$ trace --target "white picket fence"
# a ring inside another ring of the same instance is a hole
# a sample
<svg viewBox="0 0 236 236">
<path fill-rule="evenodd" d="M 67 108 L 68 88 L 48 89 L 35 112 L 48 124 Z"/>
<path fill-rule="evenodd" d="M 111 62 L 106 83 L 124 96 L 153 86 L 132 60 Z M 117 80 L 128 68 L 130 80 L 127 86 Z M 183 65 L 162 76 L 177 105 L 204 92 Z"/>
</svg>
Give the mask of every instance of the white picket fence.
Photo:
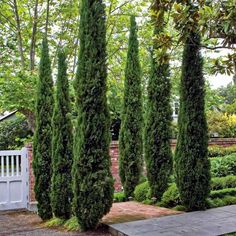
<svg viewBox="0 0 236 236">
<path fill-rule="evenodd" d="M 29 190 L 28 183 L 28 164 L 27 149 L 23 148 L 22 150 L 14 150 L 0 151 L 0 211 L 5 210 L 9 210 L 27 208 Z"/>
</svg>

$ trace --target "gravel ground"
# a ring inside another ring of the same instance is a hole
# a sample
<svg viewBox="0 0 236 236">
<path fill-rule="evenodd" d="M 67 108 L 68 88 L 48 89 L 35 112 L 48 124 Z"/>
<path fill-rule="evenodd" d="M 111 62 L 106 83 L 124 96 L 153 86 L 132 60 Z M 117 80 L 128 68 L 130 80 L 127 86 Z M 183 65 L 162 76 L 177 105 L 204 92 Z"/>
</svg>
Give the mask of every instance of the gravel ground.
<svg viewBox="0 0 236 236">
<path fill-rule="evenodd" d="M 101 228 L 95 231 L 83 232 L 67 232 L 56 229 L 49 229 L 44 227 L 40 219 L 36 214 L 28 212 L 6 212 L 4 213 L 0 213 L 0 236 L 49 236 L 47 235 L 54 236 L 64 236 L 62 235 L 69 236 L 77 235 L 80 236 L 111 236 L 111 234 L 109 234 L 105 228 Z"/>
</svg>

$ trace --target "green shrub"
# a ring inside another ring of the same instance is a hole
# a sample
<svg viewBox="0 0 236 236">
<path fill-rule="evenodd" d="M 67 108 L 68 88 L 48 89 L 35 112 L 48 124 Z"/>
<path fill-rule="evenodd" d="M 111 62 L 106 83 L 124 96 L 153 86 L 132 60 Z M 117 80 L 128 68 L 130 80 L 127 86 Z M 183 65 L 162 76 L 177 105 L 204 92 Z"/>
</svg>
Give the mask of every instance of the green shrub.
<svg viewBox="0 0 236 236">
<path fill-rule="evenodd" d="M 76 217 L 75 216 L 71 218 L 64 223 L 64 227 L 69 231 L 75 231 L 80 230 L 80 226 Z"/>
<path fill-rule="evenodd" d="M 224 198 L 226 196 L 232 196 L 236 195 L 236 188 L 228 188 L 219 190 L 211 191 L 211 193 L 209 197 L 209 198 L 213 199 L 218 198 Z"/>
<path fill-rule="evenodd" d="M 170 186 L 164 194 L 162 198 L 161 203 L 160 205 L 164 207 L 176 207 L 177 205 L 181 205 L 181 202 L 178 190 L 176 184 L 171 184 Z M 226 197 L 227 196 L 234 196 L 236 193 L 236 188 L 225 188 L 227 189 L 223 189 L 212 191 L 211 192 L 209 198 L 210 204 L 209 202 L 209 206 L 215 204 L 211 201 L 214 199 L 221 199 Z M 216 181 L 215 178 L 213 180 L 214 182 L 213 186 L 217 186 L 215 184 L 220 182 L 222 183 L 225 181 L 219 181 L 220 178 L 216 179 Z M 229 183 L 230 186 L 231 182 L 229 181 L 233 179 L 227 178 L 229 179 L 224 178 L 226 179 L 224 184 L 222 184 L 222 186 L 227 185 L 227 179 Z M 215 203 L 218 201 L 217 206 L 219 205 L 220 207 L 220 200 L 216 200 Z M 227 197 L 226 200 L 224 201 L 227 201 Z M 226 203 L 223 204 L 227 205 Z M 219 186 L 218 184 L 217 187 Z"/>
<path fill-rule="evenodd" d="M 218 177 L 212 178 L 211 183 L 211 190 L 218 190 L 228 188 L 236 188 L 236 176 L 227 176 L 225 177 Z"/>
<path fill-rule="evenodd" d="M 126 200 L 126 198 L 124 192 L 116 192 L 118 193 L 114 193 L 113 201 L 116 202 L 125 202 Z"/>
<path fill-rule="evenodd" d="M 208 200 L 209 206 L 210 208 L 221 207 L 223 206 L 236 204 L 236 196 L 227 196 L 229 195 L 225 196 L 224 198 L 220 198 L 210 199 Z"/>
<path fill-rule="evenodd" d="M 0 124 L 0 150 L 4 150 L 17 149 L 22 148 L 24 145 L 25 140 L 29 139 L 32 137 L 32 133 L 28 126 L 27 122 L 25 118 L 18 116 L 20 117 L 16 117 L 16 119 L 2 121 Z"/>
<path fill-rule="evenodd" d="M 136 201 L 142 202 L 150 198 L 150 189 L 148 181 L 144 182 L 140 184 L 137 186 L 136 187 L 134 193 L 134 197 Z"/>
<path fill-rule="evenodd" d="M 220 112 L 214 111 L 210 111 L 212 112 L 208 112 L 207 117 L 208 125 L 209 135 L 212 136 L 217 133 L 219 137 L 236 137 L 236 115 L 234 114 L 228 114 Z"/>
<path fill-rule="evenodd" d="M 216 146 L 218 145 L 214 146 L 212 146 L 208 147 L 208 156 L 211 157 L 220 157 L 232 154 L 232 153 L 236 153 L 236 145 L 234 145 L 227 147 Z"/>
<path fill-rule="evenodd" d="M 173 184 L 171 184 L 169 188 L 167 190 L 163 195 L 161 202 L 161 206 L 168 207 L 174 207 L 178 205 L 181 205 L 181 202 L 179 192 L 175 183 Z"/>
<path fill-rule="evenodd" d="M 211 173 L 212 177 L 222 177 L 230 175 L 236 175 L 236 154 L 231 154 L 231 155 L 219 158 L 212 158 L 211 161 Z"/>
<path fill-rule="evenodd" d="M 62 226 L 65 222 L 65 220 L 58 218 L 55 217 L 47 221 L 45 225 L 48 227 L 55 227 Z"/>
</svg>

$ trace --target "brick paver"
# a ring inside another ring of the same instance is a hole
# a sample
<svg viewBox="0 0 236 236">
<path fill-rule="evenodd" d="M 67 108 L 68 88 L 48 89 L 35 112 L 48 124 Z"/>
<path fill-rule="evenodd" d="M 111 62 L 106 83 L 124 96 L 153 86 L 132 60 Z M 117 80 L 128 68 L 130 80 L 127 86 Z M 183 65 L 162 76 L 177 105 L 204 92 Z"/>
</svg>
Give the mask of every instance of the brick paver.
<svg viewBox="0 0 236 236">
<path fill-rule="evenodd" d="M 110 224 L 126 222 L 145 219 L 176 214 L 180 214 L 181 212 L 176 211 L 165 208 L 154 206 L 142 204 L 134 201 L 128 201 L 130 202 L 114 203 L 111 210 L 108 215 L 106 215 L 103 219 L 103 223 Z"/>
<path fill-rule="evenodd" d="M 114 236 L 155 236 L 214 236 L 221 235 L 229 233 L 236 232 L 236 205 L 231 205 L 233 206 L 229 206 L 202 211 L 198 211 L 189 213 L 185 213 L 180 215 L 169 216 L 144 220 L 125 223 L 117 224 L 110 225 L 110 230 Z"/>
</svg>

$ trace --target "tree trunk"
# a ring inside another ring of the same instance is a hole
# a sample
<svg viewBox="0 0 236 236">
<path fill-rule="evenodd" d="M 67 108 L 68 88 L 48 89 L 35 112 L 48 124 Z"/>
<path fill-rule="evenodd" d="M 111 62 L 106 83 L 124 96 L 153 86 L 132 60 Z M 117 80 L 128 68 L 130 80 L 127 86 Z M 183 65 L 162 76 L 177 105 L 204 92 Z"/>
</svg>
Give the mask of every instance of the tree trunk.
<svg viewBox="0 0 236 236">
<path fill-rule="evenodd" d="M 17 0 L 14 0 L 13 3 L 14 3 L 13 8 L 15 14 L 15 18 L 17 26 L 18 43 L 18 48 L 21 60 L 21 63 L 23 69 L 25 65 L 25 63 L 23 51 L 23 45 L 21 31 L 20 19 L 18 9 Z"/>
<path fill-rule="evenodd" d="M 31 39 L 30 52 L 30 70 L 33 71 L 35 66 L 35 51 L 36 35 L 37 31 L 38 17 L 38 0 L 36 0 L 35 4 L 34 15 L 34 19 L 32 33 Z"/>
<path fill-rule="evenodd" d="M 35 115 L 33 111 L 27 109 L 23 109 L 18 111 L 21 112 L 24 116 L 25 114 L 25 116 L 27 120 L 28 125 L 32 132 L 34 132 L 35 128 Z"/>
</svg>

